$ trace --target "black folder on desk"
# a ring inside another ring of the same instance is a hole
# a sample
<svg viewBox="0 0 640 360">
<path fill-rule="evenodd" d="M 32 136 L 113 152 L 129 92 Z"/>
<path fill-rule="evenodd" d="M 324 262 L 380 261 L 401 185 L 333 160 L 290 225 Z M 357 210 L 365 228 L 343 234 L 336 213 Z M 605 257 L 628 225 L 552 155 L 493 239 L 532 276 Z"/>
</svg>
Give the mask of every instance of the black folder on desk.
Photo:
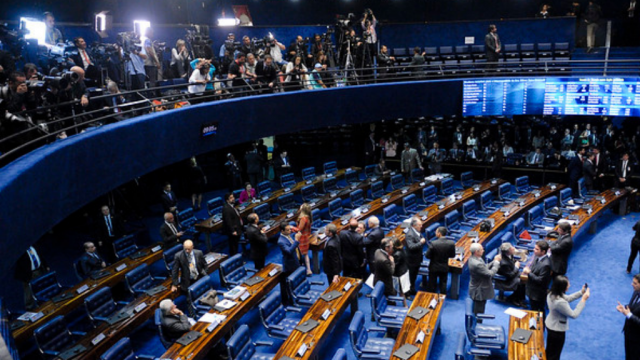
<svg viewBox="0 0 640 360">
<path fill-rule="evenodd" d="M 517 342 L 523 343 L 524 344 L 528 343 L 529 340 L 532 334 L 532 332 L 528 330 L 520 328 L 517 328 L 512 335 L 510 339 L 511 340 Z"/>
<path fill-rule="evenodd" d="M 135 260 L 142 257 L 146 256 L 148 254 L 145 252 L 137 252 L 129 256 L 130 259 Z"/>
<path fill-rule="evenodd" d="M 55 303 L 61 302 L 74 297 L 74 295 L 69 293 L 63 293 L 59 295 L 52 298 L 52 301 Z"/>
<path fill-rule="evenodd" d="M 202 333 L 195 331 L 192 330 L 185 334 L 175 342 L 185 346 L 189 345 L 189 344 L 197 339 L 202 336 Z"/>
<path fill-rule="evenodd" d="M 111 325 L 112 325 L 125 319 L 129 318 L 133 314 L 133 310 L 128 310 L 124 311 L 121 311 L 110 317 L 105 320 Z"/>
<path fill-rule="evenodd" d="M 424 308 L 420 306 L 418 306 L 409 312 L 407 315 L 412 318 L 416 320 L 419 320 L 426 315 L 429 311 L 429 310 Z"/>
<path fill-rule="evenodd" d="M 106 270 L 102 270 L 100 271 L 94 272 L 90 274 L 90 278 L 94 280 L 96 280 L 107 276 L 110 275 L 110 272 Z"/>
<path fill-rule="evenodd" d="M 67 360 L 72 358 L 86 351 L 86 347 L 80 344 L 79 344 L 59 354 L 56 358 L 59 358 L 63 360 Z"/>
<path fill-rule="evenodd" d="M 166 287 L 162 285 L 159 285 L 152 288 L 145 290 L 145 293 L 149 296 L 153 296 L 167 289 Z"/>
<path fill-rule="evenodd" d="M 296 327 L 295 329 L 301 332 L 306 333 L 315 328 L 319 324 L 316 320 L 310 319 L 303 322 L 297 326 Z"/>
<path fill-rule="evenodd" d="M 411 344 L 404 344 L 404 345 L 394 352 L 393 355 L 404 360 L 408 359 L 419 351 L 419 348 Z"/>
<path fill-rule="evenodd" d="M 254 276 L 244 281 L 245 284 L 249 286 L 252 286 L 261 282 L 265 279 L 259 276 Z"/>
<path fill-rule="evenodd" d="M 322 295 L 322 296 L 319 297 L 321 298 L 325 301 L 329 302 L 334 300 L 343 295 L 342 294 L 340 291 L 334 290 L 330 292 Z"/>
</svg>

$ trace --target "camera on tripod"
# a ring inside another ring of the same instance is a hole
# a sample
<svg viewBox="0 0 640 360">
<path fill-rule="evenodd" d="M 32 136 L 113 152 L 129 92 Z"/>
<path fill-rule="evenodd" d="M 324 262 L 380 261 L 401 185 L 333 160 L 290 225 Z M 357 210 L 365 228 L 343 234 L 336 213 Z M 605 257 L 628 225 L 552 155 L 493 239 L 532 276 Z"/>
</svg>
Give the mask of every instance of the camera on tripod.
<svg viewBox="0 0 640 360">
<path fill-rule="evenodd" d="M 226 40 L 224 44 L 225 44 L 225 49 L 231 54 L 232 54 L 237 50 L 238 50 L 242 47 L 242 43 L 238 41 Z"/>
<path fill-rule="evenodd" d="M 364 11 L 363 16 L 365 15 L 372 16 L 373 14 L 372 10 L 370 8 L 366 8 Z"/>
<path fill-rule="evenodd" d="M 37 92 L 57 90 L 64 90 L 70 85 L 78 81 L 80 76 L 76 73 L 71 71 L 67 71 L 62 73 L 57 76 L 44 76 L 43 80 L 37 81 L 28 81 L 28 89 L 33 90 Z"/>
<path fill-rule="evenodd" d="M 132 52 L 141 51 L 142 47 L 141 41 L 139 35 L 134 32 L 122 32 L 118 34 L 118 42 L 121 43 L 125 58 L 128 58 Z"/>
<path fill-rule="evenodd" d="M 208 26 L 195 25 L 195 30 L 186 29 L 187 33 L 185 37 L 186 41 L 190 44 L 192 50 L 195 58 L 206 58 L 210 57 L 212 52 L 210 48 L 213 43 L 208 34 L 209 30 Z"/>
</svg>

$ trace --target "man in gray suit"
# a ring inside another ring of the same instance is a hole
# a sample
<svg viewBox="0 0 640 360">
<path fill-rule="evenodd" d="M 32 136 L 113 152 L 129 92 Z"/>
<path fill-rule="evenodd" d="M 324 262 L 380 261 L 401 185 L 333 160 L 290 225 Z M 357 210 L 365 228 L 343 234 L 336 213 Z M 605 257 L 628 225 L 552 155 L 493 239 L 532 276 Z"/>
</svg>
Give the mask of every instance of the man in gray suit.
<svg viewBox="0 0 640 360">
<path fill-rule="evenodd" d="M 558 232 L 559 236 L 558 240 L 550 244 L 552 273 L 553 276 L 562 275 L 566 274 L 568 266 L 568 259 L 573 247 L 573 242 L 571 234 L 571 224 L 565 221 L 560 221 L 558 227 Z"/>
<path fill-rule="evenodd" d="M 175 305 L 171 299 L 166 299 L 161 301 L 159 307 L 163 313 L 161 325 L 164 332 L 171 340 L 178 339 L 187 332 L 190 331 L 191 325 L 187 316 Z"/>
<path fill-rule="evenodd" d="M 407 262 L 409 270 L 409 275 L 411 283 L 408 295 L 412 296 L 416 295 L 415 283 L 423 258 L 423 246 L 426 242 L 425 238 L 421 236 L 422 221 L 414 216 L 411 220 L 411 226 L 408 230 L 405 237 Z"/>
<path fill-rule="evenodd" d="M 418 168 L 423 169 L 419 157 L 417 150 L 410 147 L 408 142 L 404 144 L 404 149 L 401 155 L 401 171 L 405 176 L 405 178 L 409 178 L 413 169 Z"/>
<path fill-rule="evenodd" d="M 172 281 L 171 292 L 177 291 L 179 285 L 181 291 L 186 294 L 190 285 L 194 283 L 201 278 L 207 275 L 206 268 L 206 263 L 202 251 L 195 249 L 192 240 L 186 240 L 183 244 L 183 250 L 177 253 L 174 258 L 174 264 L 172 270 Z M 190 299 L 187 296 L 188 309 L 191 317 L 195 317 L 195 313 Z"/>
<path fill-rule="evenodd" d="M 487 64 L 487 68 L 493 68 L 497 67 L 497 63 L 501 52 L 501 43 L 499 37 L 497 33 L 497 29 L 496 25 L 491 24 L 489 26 L 487 35 L 485 37 L 485 51 Z"/>
<path fill-rule="evenodd" d="M 500 262 L 502 259 L 501 255 L 496 255 L 492 262 L 487 266 L 482 258 L 484 250 L 481 244 L 473 243 L 470 247 L 470 251 L 472 255 L 469 261 L 470 284 L 469 285 L 469 295 L 473 302 L 473 310 L 474 314 L 483 314 L 485 311 L 486 301 L 494 298 L 495 294 L 492 279 L 499 269 Z"/>
</svg>

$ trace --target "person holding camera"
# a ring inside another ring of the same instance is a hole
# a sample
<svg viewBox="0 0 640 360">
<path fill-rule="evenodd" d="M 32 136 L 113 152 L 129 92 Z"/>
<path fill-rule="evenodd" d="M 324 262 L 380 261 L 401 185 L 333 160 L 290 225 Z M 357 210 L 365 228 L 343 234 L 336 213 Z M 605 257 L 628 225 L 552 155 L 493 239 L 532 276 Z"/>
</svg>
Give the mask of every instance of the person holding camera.
<svg viewBox="0 0 640 360">
<path fill-rule="evenodd" d="M 153 29 L 149 27 L 146 30 L 144 35 L 145 35 L 143 46 L 143 53 L 147 56 L 144 59 L 144 64 L 145 72 L 148 77 L 151 88 L 156 87 L 158 79 L 158 72 L 161 68 L 161 64 L 156 53 L 152 38 L 154 34 Z"/>
<path fill-rule="evenodd" d="M 377 20 L 371 9 L 365 9 L 364 16 L 361 25 L 363 32 L 364 41 L 368 49 L 369 55 L 372 59 L 376 55 L 377 35 L 376 30 Z"/>
<path fill-rule="evenodd" d="M 246 58 L 244 53 L 238 53 L 234 62 L 230 64 L 227 77 L 231 82 L 231 86 L 233 87 L 233 91 L 237 93 L 244 91 L 243 87 L 247 85 L 244 78 L 245 70 L 245 58 Z"/>
<path fill-rule="evenodd" d="M 170 66 L 176 78 L 186 78 L 188 73 L 188 69 L 187 65 L 190 60 L 190 55 L 187 49 L 185 40 L 179 39 L 176 43 L 176 47 L 172 49 L 171 56 L 171 61 Z"/>
<path fill-rule="evenodd" d="M 196 66 L 196 70 L 192 73 L 190 77 L 189 82 L 191 85 L 187 88 L 190 94 L 198 95 L 202 95 L 206 88 L 206 84 L 211 81 L 210 68 L 210 61 L 200 58 Z"/>
<path fill-rule="evenodd" d="M 303 82 L 305 79 L 307 72 L 307 67 L 302 63 L 303 56 L 299 54 L 293 57 L 291 62 L 288 63 L 286 68 L 285 75 L 286 75 L 285 82 L 285 91 L 291 91 L 302 90 L 304 87 Z"/>
<path fill-rule="evenodd" d="M 307 41 L 299 34 L 291 44 L 288 50 L 289 58 L 291 62 L 296 55 L 300 55 L 305 65 L 309 65 L 313 60 L 313 55 L 308 52 Z"/>
<path fill-rule="evenodd" d="M 125 53 L 121 48 L 121 54 L 125 61 L 125 73 L 129 78 L 130 90 L 145 89 L 146 73 L 144 63 L 144 61 L 148 56 L 142 52 L 140 46 L 135 45 Z"/>
<path fill-rule="evenodd" d="M 286 49 L 285 45 L 277 41 L 277 39 L 270 34 L 270 38 L 267 44 L 267 48 L 266 53 L 272 57 L 273 63 L 278 64 L 276 65 L 283 66 L 287 64 L 283 57 L 282 51 Z"/>
<path fill-rule="evenodd" d="M 257 50 L 255 46 L 249 37 L 245 35 L 242 40 L 242 45 L 239 51 L 245 54 L 256 54 Z"/>
<path fill-rule="evenodd" d="M 230 55 L 234 55 L 234 50 L 236 49 L 231 48 L 231 50 L 229 45 L 233 45 L 233 44 L 235 40 L 235 34 L 233 33 L 229 33 L 226 40 L 225 41 L 221 46 L 219 51 L 219 55 L 220 59 L 226 58 L 225 57 L 225 51 L 229 50 Z"/>
</svg>

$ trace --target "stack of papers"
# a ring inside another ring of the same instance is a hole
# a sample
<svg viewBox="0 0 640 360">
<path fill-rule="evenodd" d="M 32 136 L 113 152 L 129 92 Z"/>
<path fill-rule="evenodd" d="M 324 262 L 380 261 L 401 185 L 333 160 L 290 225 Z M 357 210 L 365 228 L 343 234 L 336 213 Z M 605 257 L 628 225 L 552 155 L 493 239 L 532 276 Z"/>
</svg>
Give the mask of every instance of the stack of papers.
<svg viewBox="0 0 640 360">
<path fill-rule="evenodd" d="M 515 308 L 509 307 L 508 309 L 504 311 L 505 314 L 516 317 L 516 318 L 521 319 L 525 316 L 526 316 L 526 312 L 519 310 Z"/>
<path fill-rule="evenodd" d="M 225 320 L 227 316 L 214 313 L 205 313 L 199 320 L 198 318 L 198 322 L 213 323 L 217 323 L 217 324 L 221 323 Z"/>
</svg>

